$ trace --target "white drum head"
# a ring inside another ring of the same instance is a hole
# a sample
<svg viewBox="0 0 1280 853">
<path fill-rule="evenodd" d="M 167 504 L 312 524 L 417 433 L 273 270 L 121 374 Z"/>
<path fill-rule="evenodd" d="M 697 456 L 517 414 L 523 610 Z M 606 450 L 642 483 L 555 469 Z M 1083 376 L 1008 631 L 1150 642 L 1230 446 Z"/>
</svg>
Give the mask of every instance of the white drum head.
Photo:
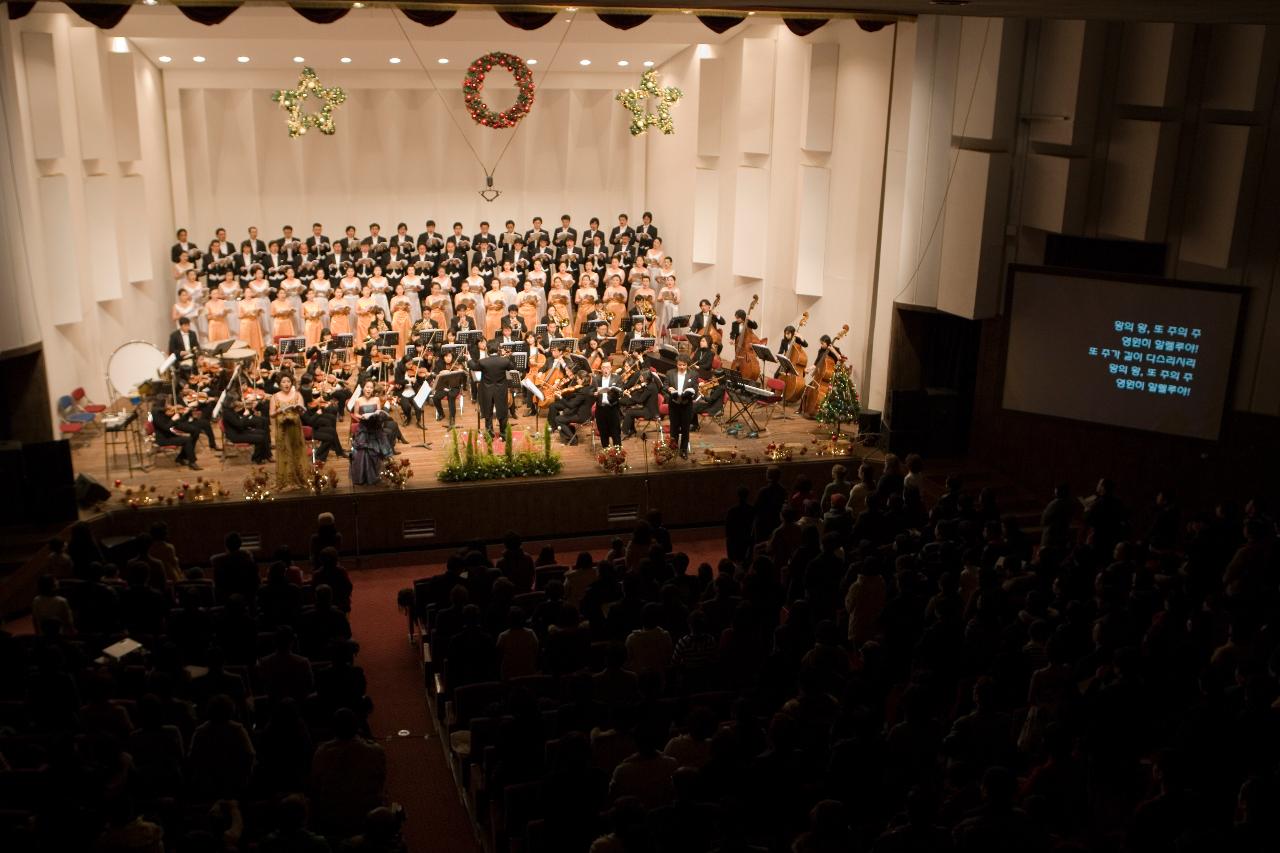
<svg viewBox="0 0 1280 853">
<path fill-rule="evenodd" d="M 107 377 L 113 389 L 118 393 L 124 395 L 134 394 L 141 383 L 159 378 L 159 371 L 167 356 L 163 351 L 147 341 L 130 341 L 117 348 L 110 357 L 107 366 Z"/>
</svg>

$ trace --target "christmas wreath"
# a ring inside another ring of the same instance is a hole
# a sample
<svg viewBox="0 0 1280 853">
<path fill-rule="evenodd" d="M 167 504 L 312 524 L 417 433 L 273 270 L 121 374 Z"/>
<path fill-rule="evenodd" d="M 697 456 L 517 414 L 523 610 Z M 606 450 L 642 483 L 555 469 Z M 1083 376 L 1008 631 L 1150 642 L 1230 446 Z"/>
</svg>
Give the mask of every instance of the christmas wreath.
<svg viewBox="0 0 1280 853">
<path fill-rule="evenodd" d="M 519 57 L 503 52 L 490 52 L 473 61 L 468 68 L 463 83 L 464 101 L 468 111 L 476 123 L 493 128 L 511 128 L 530 111 L 533 102 L 535 88 L 532 74 L 524 61 Z M 482 94 L 487 73 L 496 67 L 504 68 L 513 75 L 518 91 L 515 103 L 505 111 L 495 112 L 485 103 Z"/>
</svg>

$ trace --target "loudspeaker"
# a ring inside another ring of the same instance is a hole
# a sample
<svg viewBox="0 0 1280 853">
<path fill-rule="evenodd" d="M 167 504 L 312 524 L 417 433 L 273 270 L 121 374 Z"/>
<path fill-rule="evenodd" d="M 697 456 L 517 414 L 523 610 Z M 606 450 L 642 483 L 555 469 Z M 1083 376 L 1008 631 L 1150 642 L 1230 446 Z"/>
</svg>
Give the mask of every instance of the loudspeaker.
<svg viewBox="0 0 1280 853">
<path fill-rule="evenodd" d="M 64 439 L 38 442 L 27 442 L 22 445 L 27 518 L 32 523 L 49 523 L 73 520 L 78 516 L 69 441 Z"/>
<path fill-rule="evenodd" d="M 862 443 L 867 444 L 876 442 L 882 430 L 882 419 L 880 411 L 867 409 L 862 409 L 859 414 L 858 421 L 858 428 Z"/>
<path fill-rule="evenodd" d="M 81 507 L 89 507 L 107 500 L 110 496 L 110 491 L 91 476 L 82 473 L 76 477 L 74 485 L 77 503 Z"/>
</svg>

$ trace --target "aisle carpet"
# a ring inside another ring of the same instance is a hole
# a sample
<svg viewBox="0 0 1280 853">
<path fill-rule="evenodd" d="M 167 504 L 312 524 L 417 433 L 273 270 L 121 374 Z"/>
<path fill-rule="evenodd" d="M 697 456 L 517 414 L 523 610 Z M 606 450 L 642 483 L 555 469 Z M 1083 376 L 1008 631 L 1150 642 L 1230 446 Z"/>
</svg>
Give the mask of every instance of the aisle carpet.
<svg viewBox="0 0 1280 853">
<path fill-rule="evenodd" d="M 424 692 L 418 647 L 409 643 L 406 619 L 395 607 L 398 591 L 411 586 L 414 579 L 440 573 L 451 550 L 375 557 L 343 561 L 351 568 L 354 587 L 351 621 L 354 636 L 360 645 L 359 663 L 365 668 L 369 693 L 375 705 L 371 725 L 374 733 L 385 746 L 388 757 L 387 798 L 404 806 L 407 815 L 404 836 L 410 850 L 434 853 L 475 853 L 480 850 L 469 816 L 460 802 L 452 775 L 432 725 Z M 723 555 L 723 532 L 717 528 L 673 532 L 673 546 L 689 555 L 692 569 L 704 560 L 713 564 Z M 555 541 L 559 561 L 571 563 L 578 552 L 586 549 L 599 559 L 609 548 L 609 537 Z M 535 556 L 543 542 L 529 541 L 524 548 Z M 397 734 L 407 729 L 408 737 Z"/>
</svg>

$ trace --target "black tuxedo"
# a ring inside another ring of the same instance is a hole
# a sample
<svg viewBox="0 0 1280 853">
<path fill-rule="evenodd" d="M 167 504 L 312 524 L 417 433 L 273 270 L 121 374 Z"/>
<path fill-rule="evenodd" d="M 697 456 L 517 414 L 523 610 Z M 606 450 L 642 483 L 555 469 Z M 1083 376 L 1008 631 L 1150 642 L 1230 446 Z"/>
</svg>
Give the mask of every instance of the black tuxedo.
<svg viewBox="0 0 1280 853">
<path fill-rule="evenodd" d="M 601 236 L 603 246 L 606 235 L 599 228 L 594 229 L 588 229 L 583 232 L 581 236 L 580 244 L 584 249 L 590 247 L 595 236 Z"/>
<path fill-rule="evenodd" d="M 424 231 L 417 236 L 416 245 L 426 245 L 429 250 L 443 248 L 444 242 L 444 235 L 438 231 L 434 232 L 428 232 Z"/>
<path fill-rule="evenodd" d="M 199 339 L 195 328 L 190 328 L 186 334 L 188 339 L 184 341 L 181 329 L 176 329 L 170 334 L 168 344 L 168 353 L 177 356 L 180 363 L 189 361 L 194 365 L 195 355 L 199 347 Z"/>
<path fill-rule="evenodd" d="M 635 232 L 633 228 L 629 226 L 616 226 L 610 232 L 608 240 L 609 244 L 616 247 L 620 244 L 623 233 L 633 240 L 635 236 Z"/>
<path fill-rule="evenodd" d="M 470 370 L 480 372 L 479 402 L 481 415 L 484 417 L 486 430 L 493 434 L 493 421 L 495 410 L 499 421 L 499 432 L 505 434 L 509 414 L 507 396 L 507 371 L 516 369 L 514 360 L 506 356 L 490 355 L 479 359 L 473 359 L 470 365 Z"/>
<path fill-rule="evenodd" d="M 625 437 L 635 434 L 635 421 L 639 418 L 650 420 L 657 419 L 659 412 L 659 396 L 656 381 L 646 372 L 641 385 L 631 390 L 628 395 L 631 404 L 622 410 L 623 421 L 622 430 Z"/>
<path fill-rule="evenodd" d="M 556 229 L 552 237 L 552 245 L 559 246 L 563 246 L 567 238 L 571 236 L 576 240 L 578 235 L 577 230 L 571 227 L 562 227 Z"/>
<path fill-rule="evenodd" d="M 607 385 L 604 375 L 598 375 L 593 378 L 592 389 L 594 396 L 596 421 L 602 443 L 606 447 L 612 444 L 621 444 L 622 433 L 621 426 L 621 412 L 620 399 L 622 390 L 619 376 L 610 374 Z"/>
<path fill-rule="evenodd" d="M 240 276 L 248 278 L 251 274 L 251 269 L 253 265 L 262 263 L 261 256 L 257 254 L 251 254 L 247 259 L 243 252 L 239 252 L 233 256 L 234 260 L 235 268 Z"/>
<path fill-rule="evenodd" d="M 282 235 L 274 240 L 280 248 L 282 252 L 286 252 L 286 245 L 291 242 L 295 241 L 301 244 L 302 240 L 294 234 L 294 236 L 286 237 Z"/>
<path fill-rule="evenodd" d="M 318 255 L 321 253 L 322 247 L 327 245 L 332 246 L 331 242 L 328 237 L 322 234 L 318 237 L 314 235 L 310 236 L 305 240 L 305 244 L 309 247 L 312 253 Z"/>
<path fill-rule="evenodd" d="M 225 406 L 222 412 L 222 426 L 225 440 L 238 444 L 251 444 L 254 448 L 251 462 L 256 463 L 265 462 L 271 455 L 270 436 L 266 418 L 260 415 L 245 414 L 231 406 Z"/>
<path fill-rule="evenodd" d="M 178 446 L 179 450 L 175 460 L 180 464 L 194 465 L 196 460 L 196 436 L 180 432 L 175 428 L 176 424 L 169 416 L 162 406 L 152 411 L 152 421 L 154 432 L 153 439 L 158 446 Z"/>
<path fill-rule="evenodd" d="M 498 244 L 497 236 L 491 232 L 481 232 L 474 235 L 471 239 L 472 250 L 478 250 L 481 245 L 487 244 L 496 248 Z"/>
<path fill-rule="evenodd" d="M 682 454 L 687 454 L 689 447 L 689 433 L 692 416 L 692 404 L 697 394 L 697 374 L 692 370 L 687 370 L 681 382 L 678 369 L 671 369 L 665 374 L 664 389 L 667 399 L 670 427 L 670 440 L 676 444 Z M 692 389 L 694 396 L 690 398 L 682 392 Z M 671 393 L 670 388 L 676 389 L 676 393 Z"/>
<path fill-rule="evenodd" d="M 177 242 L 171 247 L 171 262 L 176 264 L 179 260 L 181 253 L 184 251 L 188 252 L 189 259 L 195 262 L 196 258 L 191 255 L 199 251 L 196 245 L 188 241 L 187 243 Z"/>
<path fill-rule="evenodd" d="M 244 242 L 250 243 L 253 254 L 258 255 L 265 253 L 267 251 L 268 247 L 267 243 L 260 239 L 255 239 L 245 238 Z"/>
<path fill-rule="evenodd" d="M 525 232 L 524 239 L 526 247 L 535 248 L 538 246 L 538 240 L 545 237 L 550 242 L 550 234 L 544 227 L 536 230 L 532 229 Z"/>
<path fill-rule="evenodd" d="M 635 231 L 633 239 L 638 246 L 645 249 L 651 246 L 654 240 L 659 236 L 656 226 L 651 225 L 641 225 Z"/>
</svg>

